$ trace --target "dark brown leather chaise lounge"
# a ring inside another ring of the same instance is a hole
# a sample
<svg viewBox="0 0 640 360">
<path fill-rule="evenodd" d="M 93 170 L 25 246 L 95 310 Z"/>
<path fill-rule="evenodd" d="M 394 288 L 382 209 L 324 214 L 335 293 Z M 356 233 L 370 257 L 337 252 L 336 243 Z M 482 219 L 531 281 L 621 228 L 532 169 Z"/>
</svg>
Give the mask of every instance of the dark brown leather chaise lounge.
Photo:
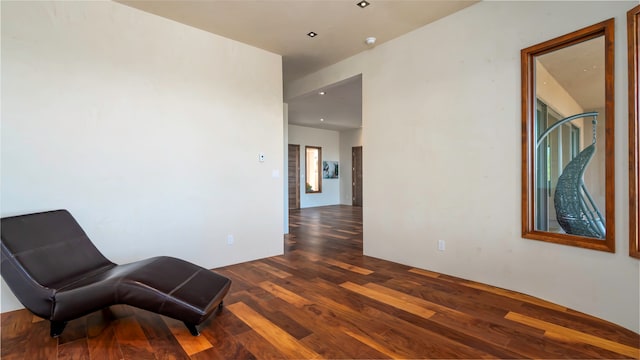
<svg viewBox="0 0 640 360">
<path fill-rule="evenodd" d="M 64 210 L 1 218 L 1 274 L 5 281 L 24 306 L 33 313 L 51 321 L 51 336 L 55 337 L 61 334 L 67 322 L 114 304 L 126 304 L 183 321 L 193 335 L 199 335 L 196 327 L 221 306 L 224 297 L 230 288 L 231 280 L 204 268 L 182 260 L 170 257 L 156 257 L 122 265 L 113 264 L 99 252 L 69 212 Z"/>
</svg>

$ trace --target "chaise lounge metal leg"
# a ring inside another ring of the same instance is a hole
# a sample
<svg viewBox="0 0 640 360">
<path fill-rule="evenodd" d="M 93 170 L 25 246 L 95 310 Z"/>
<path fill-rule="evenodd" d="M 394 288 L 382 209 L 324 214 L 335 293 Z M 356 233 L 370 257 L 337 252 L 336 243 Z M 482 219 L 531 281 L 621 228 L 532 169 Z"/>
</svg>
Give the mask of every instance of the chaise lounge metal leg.
<svg viewBox="0 0 640 360">
<path fill-rule="evenodd" d="M 200 335 L 199 331 L 195 325 L 190 323 L 184 322 L 185 325 L 190 332 L 193 336 L 198 336 Z"/>
<path fill-rule="evenodd" d="M 185 325 L 190 332 L 193 336 L 198 336 L 200 335 L 199 331 L 196 326 L 196 325 L 185 322 L 184 323 Z M 223 307 L 223 302 L 220 302 L 218 306 L 218 311 L 221 311 Z"/>
<path fill-rule="evenodd" d="M 66 321 L 51 321 L 50 324 L 50 337 L 55 338 L 61 335 L 67 323 Z"/>
</svg>

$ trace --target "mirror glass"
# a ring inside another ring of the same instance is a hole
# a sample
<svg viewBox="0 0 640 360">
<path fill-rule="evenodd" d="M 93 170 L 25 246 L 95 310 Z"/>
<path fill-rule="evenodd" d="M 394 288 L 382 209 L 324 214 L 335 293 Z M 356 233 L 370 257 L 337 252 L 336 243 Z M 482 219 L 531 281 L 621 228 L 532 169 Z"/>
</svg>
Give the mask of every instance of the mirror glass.
<svg viewBox="0 0 640 360">
<path fill-rule="evenodd" d="M 305 193 L 316 193 L 321 192 L 321 169 L 320 165 L 322 161 L 321 152 L 321 147 L 307 146 L 305 148 L 305 164 L 306 180 Z"/>
<path fill-rule="evenodd" d="M 523 203 L 523 237 L 608 251 L 614 251 L 613 222 L 613 19 L 522 50 L 523 69 Z"/>
<path fill-rule="evenodd" d="M 629 172 L 630 224 L 629 255 L 633 257 L 640 258 L 640 166 L 640 119 L 640 99 L 639 83 L 640 77 L 639 69 L 640 27 L 640 4 L 632 9 L 627 14 L 628 53 L 629 85 Z"/>
</svg>

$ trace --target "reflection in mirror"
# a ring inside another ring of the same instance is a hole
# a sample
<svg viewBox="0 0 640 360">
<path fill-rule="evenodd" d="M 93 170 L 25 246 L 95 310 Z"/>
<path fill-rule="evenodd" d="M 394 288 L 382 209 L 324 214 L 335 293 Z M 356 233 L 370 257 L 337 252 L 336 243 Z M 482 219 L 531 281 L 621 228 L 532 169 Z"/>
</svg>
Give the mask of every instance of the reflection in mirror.
<svg viewBox="0 0 640 360">
<path fill-rule="evenodd" d="M 630 185 L 629 187 L 630 209 L 630 242 L 629 255 L 640 259 L 640 165 L 638 164 L 640 160 L 640 103 L 639 81 L 640 79 L 639 67 L 640 29 L 640 4 L 627 13 L 628 54 L 629 82 L 629 174 Z"/>
<path fill-rule="evenodd" d="M 613 19 L 522 50 L 523 163 L 523 237 L 607 251 L 614 252 L 613 208 Z"/>
<path fill-rule="evenodd" d="M 598 151 L 598 138 L 604 139 L 603 115 L 598 122 L 599 115 L 604 113 L 605 100 L 604 93 L 604 41 L 603 36 L 536 57 L 535 62 L 536 118 L 535 187 L 535 230 L 586 236 L 604 239 L 606 232 L 606 223 L 603 215 L 604 203 L 604 151 Z"/>
<path fill-rule="evenodd" d="M 320 165 L 322 160 L 321 153 L 321 147 L 307 146 L 305 148 L 305 166 L 306 180 L 305 193 L 317 193 L 321 192 L 321 170 Z"/>
</svg>

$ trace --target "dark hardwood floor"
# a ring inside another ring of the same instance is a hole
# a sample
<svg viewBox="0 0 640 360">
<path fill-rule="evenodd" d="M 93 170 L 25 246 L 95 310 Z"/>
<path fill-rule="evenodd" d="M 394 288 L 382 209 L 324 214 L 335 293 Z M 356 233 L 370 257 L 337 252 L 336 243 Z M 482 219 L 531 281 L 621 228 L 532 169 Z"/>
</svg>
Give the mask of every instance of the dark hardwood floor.
<svg viewBox="0 0 640 360">
<path fill-rule="evenodd" d="M 471 358 L 611 359 L 639 357 L 640 336 L 626 329 L 564 307 L 522 294 L 362 255 L 362 215 L 360 207 L 330 206 L 291 211 L 291 234 L 285 237 L 285 255 L 215 269 L 234 281 L 221 312 L 203 323 L 200 337 L 192 337 L 181 322 L 120 304 L 71 322 L 59 339 L 49 338 L 49 322 L 34 317 L 24 309 L 1 315 L 1 359 L 290 359 Z"/>
</svg>

